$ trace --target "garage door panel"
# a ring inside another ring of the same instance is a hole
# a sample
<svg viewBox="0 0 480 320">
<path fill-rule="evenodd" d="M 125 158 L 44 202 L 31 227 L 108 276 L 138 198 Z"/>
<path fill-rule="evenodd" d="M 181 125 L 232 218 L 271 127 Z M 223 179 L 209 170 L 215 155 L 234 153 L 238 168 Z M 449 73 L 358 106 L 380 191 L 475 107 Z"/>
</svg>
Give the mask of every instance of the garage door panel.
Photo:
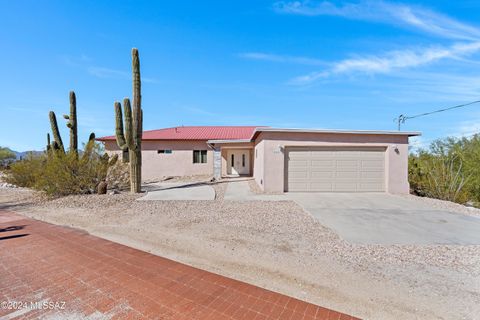
<svg viewBox="0 0 480 320">
<path fill-rule="evenodd" d="M 289 172 L 304 172 L 308 171 L 308 166 L 292 166 L 294 167 L 290 167 Z"/>
<path fill-rule="evenodd" d="M 383 169 L 384 164 L 383 160 L 370 159 L 368 160 L 362 160 L 360 161 L 362 169 L 363 168 L 379 168 Z"/>
<path fill-rule="evenodd" d="M 309 188 L 310 186 L 309 191 L 318 192 L 330 192 L 334 191 L 333 185 L 332 183 L 316 182 L 311 182 Z"/>
<path fill-rule="evenodd" d="M 342 168 L 349 169 L 347 168 L 352 168 L 356 169 L 358 166 L 358 161 L 353 159 L 354 160 L 337 160 L 336 163 L 336 167 L 341 169 Z"/>
<path fill-rule="evenodd" d="M 290 160 L 290 167 L 294 168 L 295 167 L 305 167 L 309 166 L 309 161 L 307 160 Z"/>
<path fill-rule="evenodd" d="M 294 160 L 297 159 L 301 159 L 310 158 L 311 154 L 311 153 L 307 151 L 305 152 L 301 152 L 297 153 L 297 152 L 292 153 L 289 155 L 290 159 Z"/>
<path fill-rule="evenodd" d="M 313 159 L 312 161 L 311 159 L 310 165 L 313 167 L 330 168 L 334 168 L 335 166 L 335 160 L 317 160 Z"/>
<path fill-rule="evenodd" d="M 380 160 L 384 158 L 384 154 L 383 150 L 382 152 L 375 151 L 377 152 L 369 151 L 371 152 L 359 152 L 359 153 L 362 158 L 373 159 L 380 159 Z"/>
<path fill-rule="evenodd" d="M 312 159 L 324 159 L 335 158 L 336 154 L 335 152 L 331 151 L 310 151 L 309 154 L 310 154 Z"/>
<path fill-rule="evenodd" d="M 335 172 L 331 171 L 311 171 L 310 174 L 311 181 L 312 180 L 320 178 L 324 178 L 322 179 L 329 178 L 334 178 Z"/>
<path fill-rule="evenodd" d="M 369 179 L 375 179 L 384 181 L 383 180 L 384 176 L 384 172 L 382 171 L 363 171 L 365 172 L 360 172 L 360 179 L 364 180 Z"/>
<path fill-rule="evenodd" d="M 286 187 L 287 191 L 346 192 L 383 192 L 385 189 L 385 166 L 384 162 L 385 156 L 385 149 L 381 148 L 339 148 L 330 147 L 326 149 L 315 148 L 295 149 L 287 150 L 287 162 Z"/>
<path fill-rule="evenodd" d="M 356 192 L 357 190 L 357 186 L 356 182 L 337 182 L 336 181 L 335 186 L 333 191 L 338 192 Z"/>
<path fill-rule="evenodd" d="M 334 173 L 334 178 L 335 176 L 336 180 L 351 180 L 355 181 L 358 179 L 359 173 L 358 171 L 338 171 Z"/>
<path fill-rule="evenodd" d="M 341 151 L 341 150 L 335 152 L 335 158 L 338 159 L 350 159 L 348 158 L 354 159 L 358 158 L 359 152 L 357 151 Z"/>
<path fill-rule="evenodd" d="M 293 180 L 304 179 L 308 179 L 308 172 L 306 171 L 302 171 L 304 172 L 289 172 L 288 177 L 289 179 Z"/>
<path fill-rule="evenodd" d="M 289 190 L 292 191 L 304 191 L 309 189 L 309 184 L 305 182 L 295 182 L 293 181 L 289 183 Z"/>
</svg>

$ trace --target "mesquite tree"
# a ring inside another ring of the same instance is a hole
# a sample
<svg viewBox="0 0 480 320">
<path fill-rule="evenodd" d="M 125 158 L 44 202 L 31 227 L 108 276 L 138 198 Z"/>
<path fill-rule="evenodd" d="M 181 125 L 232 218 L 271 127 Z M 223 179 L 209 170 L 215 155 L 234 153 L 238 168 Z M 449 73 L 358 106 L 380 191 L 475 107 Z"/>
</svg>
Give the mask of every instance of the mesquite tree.
<svg viewBox="0 0 480 320">
<path fill-rule="evenodd" d="M 127 98 L 124 99 L 124 119 L 122 119 L 122 111 L 120 102 L 115 102 L 114 104 L 116 123 L 116 140 L 119 147 L 124 153 L 128 151 L 128 160 L 130 168 L 130 189 L 132 193 L 137 193 L 141 192 L 141 165 L 142 161 L 141 154 L 141 147 L 143 128 L 143 112 L 141 108 L 141 89 L 140 66 L 138 50 L 134 47 L 132 50 L 132 67 L 133 101 L 133 111 L 130 105 L 130 100 Z M 123 160 L 126 161 L 125 157 Z"/>
</svg>

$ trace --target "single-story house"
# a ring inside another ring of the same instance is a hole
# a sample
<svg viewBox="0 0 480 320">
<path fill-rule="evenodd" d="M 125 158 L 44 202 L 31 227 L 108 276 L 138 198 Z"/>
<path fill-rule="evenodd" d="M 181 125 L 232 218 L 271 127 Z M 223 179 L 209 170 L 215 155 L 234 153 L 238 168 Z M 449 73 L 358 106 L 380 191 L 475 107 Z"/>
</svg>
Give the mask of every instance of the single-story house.
<svg viewBox="0 0 480 320">
<path fill-rule="evenodd" d="M 408 139 L 412 136 L 419 136 L 420 132 L 349 130 L 308 129 L 296 129 L 248 126 L 182 126 L 156 130 L 144 131 L 142 142 L 142 175 L 145 180 L 159 179 L 169 176 L 211 175 L 217 178 L 244 175 L 253 177 L 262 190 L 273 193 L 284 192 L 386 192 L 396 194 L 405 194 L 409 192 L 408 173 Z M 106 151 L 110 153 L 120 153 L 114 135 L 97 139 L 104 143 Z"/>
</svg>

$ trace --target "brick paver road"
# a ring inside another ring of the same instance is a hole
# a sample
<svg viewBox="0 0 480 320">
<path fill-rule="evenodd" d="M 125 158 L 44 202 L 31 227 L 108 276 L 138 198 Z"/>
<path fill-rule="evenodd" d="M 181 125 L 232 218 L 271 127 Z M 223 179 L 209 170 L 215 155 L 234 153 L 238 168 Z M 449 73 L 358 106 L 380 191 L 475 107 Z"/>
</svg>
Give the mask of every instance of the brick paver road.
<svg viewBox="0 0 480 320">
<path fill-rule="evenodd" d="M 349 316 L 254 286 L 166 259 L 90 235 L 82 231 L 33 220 L 11 212 L 0 210 L 0 319 L 200 319 L 355 319 Z"/>
</svg>

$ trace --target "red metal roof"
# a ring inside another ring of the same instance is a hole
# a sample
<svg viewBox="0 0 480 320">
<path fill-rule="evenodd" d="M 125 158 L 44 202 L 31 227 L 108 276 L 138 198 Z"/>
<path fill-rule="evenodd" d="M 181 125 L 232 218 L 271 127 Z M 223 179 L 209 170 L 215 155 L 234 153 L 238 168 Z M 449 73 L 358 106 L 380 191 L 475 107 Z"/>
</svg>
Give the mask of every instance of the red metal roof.
<svg viewBox="0 0 480 320">
<path fill-rule="evenodd" d="M 257 126 L 179 126 L 181 127 L 176 127 L 154 130 L 144 131 L 142 140 L 226 140 L 249 139 L 252 137 L 254 131 Z M 98 138 L 99 141 L 105 141 L 116 140 L 115 136 L 107 136 Z"/>
</svg>

